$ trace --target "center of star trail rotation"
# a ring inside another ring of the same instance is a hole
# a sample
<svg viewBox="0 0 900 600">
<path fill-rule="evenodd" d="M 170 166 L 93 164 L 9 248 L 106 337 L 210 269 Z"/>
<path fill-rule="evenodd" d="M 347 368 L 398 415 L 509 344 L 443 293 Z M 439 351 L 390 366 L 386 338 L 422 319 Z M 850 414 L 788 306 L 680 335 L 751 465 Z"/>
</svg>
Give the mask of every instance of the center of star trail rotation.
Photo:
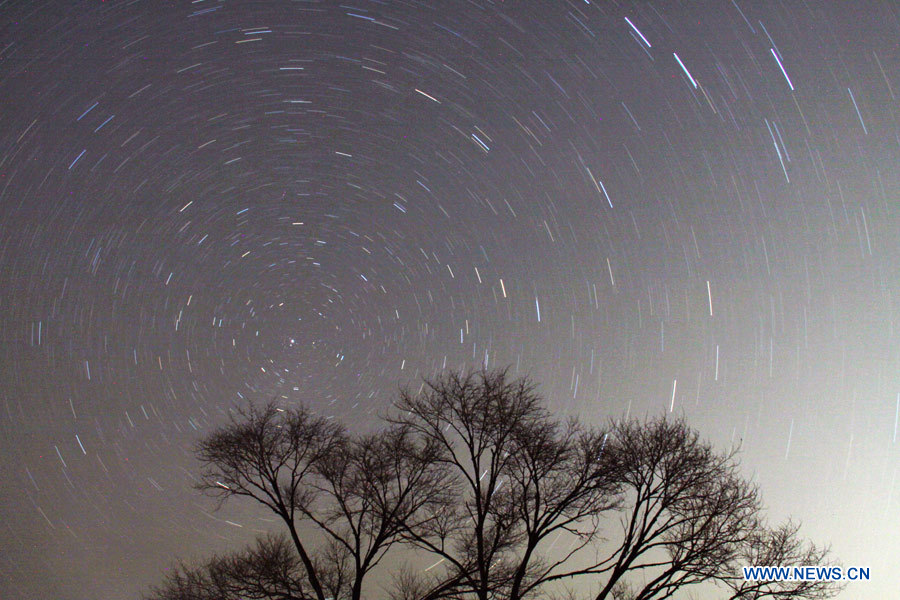
<svg viewBox="0 0 900 600">
<path fill-rule="evenodd" d="M 305 402 L 318 412 L 365 430 L 396 396 L 398 388 L 451 368 L 486 365 L 533 376 L 555 412 L 600 421 L 611 416 L 680 413 L 718 445 L 742 444 L 746 469 L 763 488 L 774 515 L 801 515 L 812 538 L 827 541 L 851 564 L 870 564 L 880 580 L 853 588 L 853 597 L 881 597 L 898 545 L 884 536 L 897 519 L 898 334 L 895 330 L 900 273 L 897 97 L 900 67 L 897 6 L 881 2 L 828 2 L 813 6 L 739 2 L 659 3 L 551 2 L 206 2 L 1 2 L 0 53 L 0 381 L 2 576 L 10 597 L 114 598 L 138 596 L 175 556 L 201 556 L 238 546 L 269 526 L 249 505 L 222 508 L 194 493 L 192 443 L 247 401 Z"/>
</svg>

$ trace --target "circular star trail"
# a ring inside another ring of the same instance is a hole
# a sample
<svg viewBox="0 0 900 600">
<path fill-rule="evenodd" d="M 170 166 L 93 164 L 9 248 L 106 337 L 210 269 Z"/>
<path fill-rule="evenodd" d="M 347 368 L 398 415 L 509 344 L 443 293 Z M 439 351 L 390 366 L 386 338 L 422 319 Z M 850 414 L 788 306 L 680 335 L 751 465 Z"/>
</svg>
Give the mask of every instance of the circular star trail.
<svg viewBox="0 0 900 600">
<path fill-rule="evenodd" d="M 889 557 L 900 549 L 889 536 L 900 514 L 898 473 L 900 227 L 900 103 L 900 12 L 892 2 L 789 4 L 771 2 L 617 3 L 577 1 L 465 2 L 8 1 L 0 32 L 0 383 L 2 580 L 9 597 L 132 598 L 155 582 L 175 556 L 198 557 L 238 546 L 272 525 L 238 502 L 219 510 L 193 490 L 192 443 L 248 401 L 303 402 L 358 429 L 372 425 L 399 389 L 445 370 L 487 365 L 534 377 L 554 411 L 597 421 L 626 414 L 682 414 L 720 447 L 741 444 L 747 474 L 760 484 L 775 520 L 793 515 L 849 565 L 871 565 L 876 579 L 891 579 Z M 882 597 L 888 591 L 875 582 L 853 588 L 853 598 Z"/>
</svg>

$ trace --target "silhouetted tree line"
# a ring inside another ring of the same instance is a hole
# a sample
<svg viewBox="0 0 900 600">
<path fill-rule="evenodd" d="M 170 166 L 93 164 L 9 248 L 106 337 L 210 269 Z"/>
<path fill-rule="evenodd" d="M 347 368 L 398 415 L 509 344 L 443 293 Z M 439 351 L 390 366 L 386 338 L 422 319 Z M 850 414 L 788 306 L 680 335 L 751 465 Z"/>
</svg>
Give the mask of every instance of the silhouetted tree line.
<svg viewBox="0 0 900 600">
<path fill-rule="evenodd" d="M 735 451 L 717 452 L 681 419 L 615 420 L 600 428 L 551 415 L 529 379 L 511 380 L 505 371 L 451 373 L 425 383 L 418 393 L 402 391 L 378 433 L 352 436 L 346 428 L 303 407 L 250 406 L 198 443 L 196 453 L 203 466 L 201 489 L 224 500 L 240 495 L 254 500 L 279 517 L 284 530 L 260 538 L 249 548 L 196 565 L 178 564 L 148 600 L 365 600 L 499 600 L 567 598 L 633 600 L 663 599 L 697 583 L 708 597 L 727 599 L 829 598 L 840 589 L 832 582 L 751 582 L 741 578 L 742 565 L 828 565 L 828 551 L 800 538 L 797 524 L 767 525 L 757 487 L 739 475 Z"/>
</svg>

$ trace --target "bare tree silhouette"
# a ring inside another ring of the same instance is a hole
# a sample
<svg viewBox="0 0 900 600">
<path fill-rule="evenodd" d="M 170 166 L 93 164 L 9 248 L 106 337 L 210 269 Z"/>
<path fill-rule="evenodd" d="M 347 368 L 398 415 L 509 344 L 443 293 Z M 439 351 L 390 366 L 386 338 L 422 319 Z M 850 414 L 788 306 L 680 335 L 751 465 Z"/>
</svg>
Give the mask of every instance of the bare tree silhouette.
<svg viewBox="0 0 900 600">
<path fill-rule="evenodd" d="M 406 427 L 390 427 L 372 436 L 350 437 L 343 427 L 311 414 L 306 408 L 283 410 L 271 404 L 261 408 L 252 407 L 239 412 L 232 422 L 201 441 L 196 452 L 204 467 L 199 488 L 223 500 L 233 496 L 246 496 L 265 506 L 283 522 L 303 569 L 304 593 L 297 597 L 324 600 L 328 598 L 361 598 L 364 579 L 402 535 L 423 525 L 416 520 L 424 508 L 445 498 L 447 487 L 440 465 L 433 460 L 435 449 L 414 439 Z M 304 522 L 313 524 L 319 531 L 311 540 L 325 540 L 315 544 L 302 538 L 299 525 Z"/>
<path fill-rule="evenodd" d="M 313 598 L 296 551 L 292 547 L 292 542 L 284 535 L 272 535 L 258 539 L 254 546 L 230 555 L 213 557 L 200 567 L 191 567 L 180 562 L 167 576 L 162 586 L 156 589 L 152 597 L 161 600 L 216 600 L 224 598 L 243 598 L 249 600 L 305 600 Z"/>
<path fill-rule="evenodd" d="M 740 476 L 736 450 L 718 453 L 681 419 L 611 420 L 603 428 L 553 416 L 529 379 L 510 379 L 506 371 L 477 371 L 426 380 L 416 394 L 403 389 L 379 432 L 352 436 L 343 427 L 301 408 L 283 410 L 274 404 L 246 409 L 200 442 L 196 452 L 203 466 L 201 489 L 224 500 L 233 496 L 248 496 L 275 513 L 285 526 L 285 535 L 264 537 L 249 549 L 193 567 L 180 563 L 150 600 L 359 600 L 376 597 L 397 600 L 514 600 L 562 598 L 593 600 L 662 600 L 698 584 L 722 600 L 791 598 L 817 600 L 833 597 L 841 588 L 832 581 L 744 581 L 739 567 L 758 565 L 828 564 L 830 551 L 805 542 L 793 521 L 772 529 L 766 524 L 758 488 Z M 376 571 L 377 595 L 366 579 Z"/>
<path fill-rule="evenodd" d="M 605 576 L 605 582 L 595 599 L 607 598 L 626 574 L 640 573 L 642 585 L 633 588 L 631 595 L 634 599 L 667 598 L 676 590 L 691 584 L 714 579 L 740 552 L 741 547 L 760 526 L 761 503 L 757 489 L 738 475 L 734 452 L 718 454 L 683 422 L 658 418 L 644 422 L 633 420 L 614 423 L 610 453 L 615 457 L 622 490 L 625 496 L 621 520 L 621 540 L 617 547 L 587 571 Z"/>
<path fill-rule="evenodd" d="M 464 375 L 453 373 L 437 381 L 427 382 L 424 393 L 413 395 L 402 391 L 393 422 L 410 427 L 420 436 L 441 449 L 437 459 L 456 476 L 458 497 L 437 520 L 419 531 L 407 533 L 406 538 L 411 544 L 436 556 L 447 565 L 444 577 L 458 583 L 450 595 L 463 593 L 477 599 L 524 597 L 548 581 L 570 575 L 569 571 L 558 572 L 570 558 L 597 539 L 601 515 L 617 506 L 620 500 L 614 458 L 606 449 L 608 433 L 584 427 L 574 420 L 561 423 L 552 417 L 528 380 L 509 381 L 504 370 Z M 567 534 L 578 542 L 555 559 L 545 558 L 539 550 L 549 538 Z"/>
<path fill-rule="evenodd" d="M 739 555 L 732 561 L 731 568 L 724 569 L 717 576 L 717 580 L 727 587 L 729 592 L 726 600 L 757 600 L 799 598 L 809 600 L 818 600 L 831 597 L 843 587 L 832 582 L 818 581 L 747 581 L 741 575 L 740 567 L 755 565 L 830 565 L 834 563 L 829 557 L 829 547 L 822 548 L 803 540 L 799 534 L 800 525 L 791 520 L 774 528 L 762 528 L 753 532 L 741 547 Z"/>
</svg>

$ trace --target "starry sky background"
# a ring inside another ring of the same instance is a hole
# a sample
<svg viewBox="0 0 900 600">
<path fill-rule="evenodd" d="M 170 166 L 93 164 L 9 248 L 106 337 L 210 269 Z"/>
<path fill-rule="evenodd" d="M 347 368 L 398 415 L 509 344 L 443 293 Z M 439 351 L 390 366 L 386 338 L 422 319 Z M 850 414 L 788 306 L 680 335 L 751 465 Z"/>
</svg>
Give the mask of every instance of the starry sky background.
<svg viewBox="0 0 900 600">
<path fill-rule="evenodd" d="M 2 1 L 0 5 L 0 576 L 2 598 L 137 598 L 173 559 L 237 548 L 273 523 L 240 501 L 219 510 L 193 490 L 192 443 L 248 400 L 302 401 L 355 427 L 370 426 L 404 384 L 449 368 L 486 364 L 535 377 L 553 410 L 598 422 L 621 414 L 681 413 L 721 449 L 742 441 L 744 472 L 760 484 L 774 521 L 794 514 L 815 541 L 828 542 L 845 565 L 871 566 L 873 582 L 852 584 L 843 597 L 886 598 L 898 583 L 900 347 L 896 321 L 900 313 L 900 128 L 900 6 L 891 2 L 805 2 L 367 1 Z"/>
</svg>

